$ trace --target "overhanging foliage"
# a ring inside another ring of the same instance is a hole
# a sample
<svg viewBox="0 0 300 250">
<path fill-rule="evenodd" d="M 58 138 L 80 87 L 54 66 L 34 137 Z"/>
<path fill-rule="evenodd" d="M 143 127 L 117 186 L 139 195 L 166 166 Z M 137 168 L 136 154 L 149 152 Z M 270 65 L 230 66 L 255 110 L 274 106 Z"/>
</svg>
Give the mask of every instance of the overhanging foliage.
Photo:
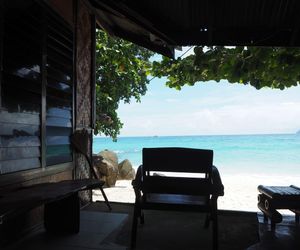
<svg viewBox="0 0 300 250">
<path fill-rule="evenodd" d="M 227 47 L 205 47 L 194 47 L 195 54 L 188 56 L 183 59 L 179 58 L 175 60 L 164 57 L 161 62 L 154 62 L 153 67 L 153 75 L 160 77 L 168 77 L 167 85 L 172 88 L 180 89 L 183 85 L 193 85 L 197 82 L 204 82 L 212 80 L 219 82 L 222 78 L 229 81 L 227 82 L 234 83 L 249 84 L 253 86 L 257 89 L 264 87 L 283 89 L 287 87 L 296 86 L 299 84 L 300 74 L 300 50 L 296 48 L 276 48 L 254 47 L 237 47 L 233 48 Z"/>
</svg>

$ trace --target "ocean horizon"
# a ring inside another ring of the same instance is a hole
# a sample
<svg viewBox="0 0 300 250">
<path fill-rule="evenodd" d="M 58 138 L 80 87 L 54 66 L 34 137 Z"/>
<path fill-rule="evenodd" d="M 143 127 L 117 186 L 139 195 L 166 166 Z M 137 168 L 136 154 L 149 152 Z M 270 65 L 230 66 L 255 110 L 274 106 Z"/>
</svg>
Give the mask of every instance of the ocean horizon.
<svg viewBox="0 0 300 250">
<path fill-rule="evenodd" d="M 117 142 L 113 142 L 111 138 L 105 137 L 94 137 L 93 149 L 93 153 L 96 154 L 105 149 L 113 151 L 117 154 L 119 162 L 125 159 L 129 160 L 136 169 L 142 162 L 142 148 L 147 147 L 182 147 L 193 148 L 212 149 L 214 152 L 214 163 L 222 174 L 245 174 L 258 175 L 262 174 L 275 175 L 287 175 L 300 176 L 300 136 L 298 132 L 294 134 L 262 134 L 240 135 L 198 135 L 176 136 L 130 136 L 119 137 Z"/>
</svg>

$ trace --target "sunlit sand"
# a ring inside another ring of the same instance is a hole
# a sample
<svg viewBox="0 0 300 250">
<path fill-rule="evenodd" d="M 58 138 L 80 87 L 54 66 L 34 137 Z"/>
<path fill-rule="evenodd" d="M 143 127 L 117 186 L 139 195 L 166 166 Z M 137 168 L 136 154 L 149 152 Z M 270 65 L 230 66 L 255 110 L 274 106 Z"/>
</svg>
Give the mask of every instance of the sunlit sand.
<svg viewBox="0 0 300 250">
<path fill-rule="evenodd" d="M 294 184 L 300 186 L 300 176 L 278 175 L 255 175 L 235 174 L 233 175 L 222 175 L 222 181 L 224 185 L 225 189 L 225 196 L 219 198 L 218 203 L 219 209 L 233 210 L 250 211 L 258 211 L 257 204 L 257 194 L 258 196 L 257 186 L 262 184 L 265 185 L 273 185 L 286 186 Z M 124 180 L 118 180 L 115 187 L 105 189 L 108 199 L 111 201 L 117 202 L 134 203 L 135 199 L 135 195 L 130 181 Z M 102 196 L 100 191 L 94 191 L 93 200 L 103 200 Z M 282 213 L 289 213 L 286 209 Z"/>
</svg>

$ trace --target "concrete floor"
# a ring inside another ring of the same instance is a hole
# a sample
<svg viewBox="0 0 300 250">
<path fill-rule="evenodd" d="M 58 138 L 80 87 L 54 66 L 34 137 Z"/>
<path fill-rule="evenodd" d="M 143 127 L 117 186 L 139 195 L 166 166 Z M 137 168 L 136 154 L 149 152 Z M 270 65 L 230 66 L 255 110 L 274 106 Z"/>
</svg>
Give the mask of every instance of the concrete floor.
<svg viewBox="0 0 300 250">
<path fill-rule="evenodd" d="M 300 225 L 295 223 L 295 217 L 291 215 L 283 215 L 283 221 L 276 225 L 276 229 L 272 232 L 270 223 L 265 223 L 263 217 L 262 213 L 258 213 L 259 227 L 260 242 L 248 248 L 247 250 L 300 250 Z"/>
<path fill-rule="evenodd" d="M 81 211 L 80 232 L 74 235 L 54 236 L 46 233 L 43 227 L 38 228 L 35 232 L 25 238 L 12 246 L 5 248 L 5 250 L 16 250 L 20 249 L 25 250 L 100 250 L 123 250 L 127 249 L 126 247 L 107 243 L 103 243 L 103 240 L 113 231 L 117 228 L 122 225 L 123 221 L 127 218 L 127 214 L 113 213 L 105 213 L 89 211 Z"/>
<path fill-rule="evenodd" d="M 108 235 L 121 226 L 128 216 L 123 213 L 113 213 L 89 211 L 81 211 L 81 229 L 79 234 L 64 236 L 48 236 L 42 227 L 31 234 L 21 241 L 9 247 L 5 248 L 5 250 L 14 250 L 18 249 L 27 250 L 37 250 L 41 249 L 46 250 L 98 250 L 110 250 L 114 249 L 119 250 L 128 249 L 127 247 L 108 242 L 104 240 Z M 262 214 L 258 214 L 259 226 L 260 242 L 248 248 L 247 250 L 293 250 L 300 249 L 300 226 L 296 224 L 293 216 L 284 216 L 284 221 L 276 226 L 276 230 L 272 232 L 269 224 L 264 223 Z"/>
</svg>

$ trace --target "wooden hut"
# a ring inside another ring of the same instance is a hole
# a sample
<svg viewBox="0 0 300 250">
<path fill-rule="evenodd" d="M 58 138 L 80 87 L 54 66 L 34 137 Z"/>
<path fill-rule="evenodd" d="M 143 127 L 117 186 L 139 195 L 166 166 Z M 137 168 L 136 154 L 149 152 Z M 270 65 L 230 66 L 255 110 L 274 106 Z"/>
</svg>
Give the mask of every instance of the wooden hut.
<svg viewBox="0 0 300 250">
<path fill-rule="evenodd" d="M 94 100 L 95 96 L 95 29 L 97 25 L 112 35 L 119 36 L 172 58 L 175 46 L 196 45 L 217 45 L 300 46 L 299 17 L 300 2 L 294 1 L 243 1 L 233 0 L 229 1 L 163 0 L 142 1 L 78 0 L 2 0 L 0 4 L 0 195 L 8 190 L 39 183 L 54 182 L 62 180 L 85 178 L 90 176 L 85 159 L 70 148 L 70 135 L 76 130 L 84 128 L 90 132 L 90 145 L 92 145 L 92 131 L 95 120 Z M 7 234 L 3 236 L 3 225 L 0 225 L 2 239 L 9 235 L 18 235 L 38 224 L 41 220 L 42 206 L 21 215 L 4 229 Z M 90 201 L 90 191 L 81 197 L 82 204 Z"/>
</svg>

